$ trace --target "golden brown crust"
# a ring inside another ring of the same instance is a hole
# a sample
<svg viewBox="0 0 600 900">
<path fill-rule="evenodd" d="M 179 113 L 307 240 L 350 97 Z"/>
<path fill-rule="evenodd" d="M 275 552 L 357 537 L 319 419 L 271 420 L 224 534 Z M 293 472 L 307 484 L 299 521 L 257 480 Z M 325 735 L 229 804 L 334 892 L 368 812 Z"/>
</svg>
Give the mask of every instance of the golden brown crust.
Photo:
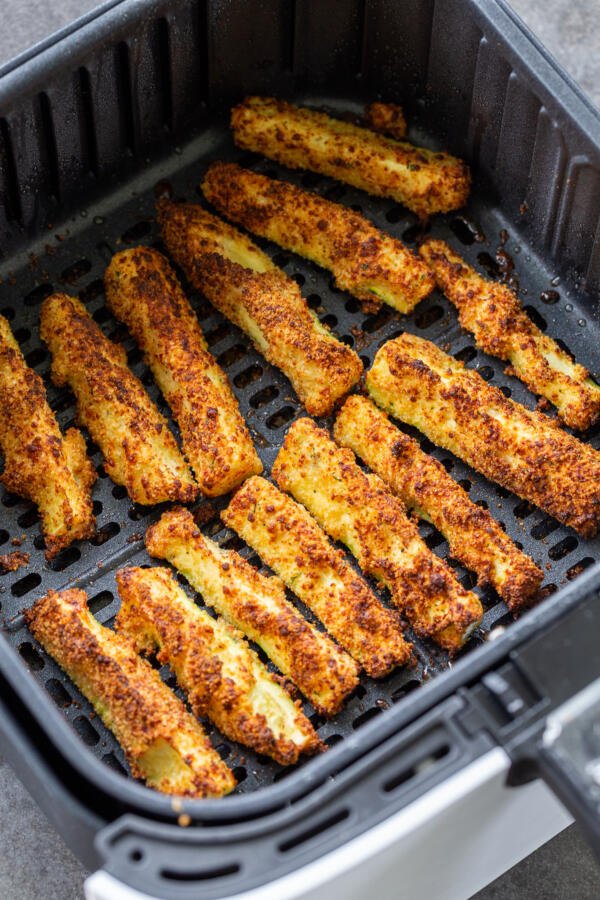
<svg viewBox="0 0 600 900">
<path fill-rule="evenodd" d="M 403 639 L 398 615 L 383 606 L 360 576 L 355 573 L 340 551 L 334 548 L 320 527 L 305 509 L 263 478 L 253 476 L 238 490 L 227 508 L 221 515 L 223 521 L 256 550 L 262 558 L 300 599 L 315 613 L 331 635 L 356 659 L 371 677 L 382 677 L 398 666 L 406 664 L 411 659 L 411 645 Z"/>
<path fill-rule="evenodd" d="M 352 452 L 335 444 L 326 430 L 318 428 L 312 420 L 305 418 L 293 422 L 271 472 L 275 481 L 307 507 L 331 537 L 344 543 L 356 557 L 363 570 L 383 582 L 390 590 L 394 602 L 406 616 L 417 634 L 432 637 L 442 646 L 452 650 L 458 649 L 481 620 L 482 608 L 478 597 L 462 588 L 446 564 L 431 553 L 420 537 L 414 523 L 407 518 L 402 504 L 385 489 L 382 481 L 376 475 L 366 475 L 359 467 Z"/>
<path fill-rule="evenodd" d="M 367 464 L 385 482 L 410 510 L 432 522 L 448 541 L 452 556 L 476 573 L 480 587 L 493 586 L 514 613 L 530 604 L 536 596 L 543 579 L 543 573 L 530 558 L 520 551 L 487 510 L 473 503 L 466 492 L 448 473 L 442 464 L 422 451 L 417 442 L 394 426 L 383 412 L 364 396 L 354 395 L 347 399 L 337 417 L 334 428 L 334 436 L 337 442 L 349 448 Z"/>
<path fill-rule="evenodd" d="M 218 162 L 211 165 L 202 184 L 204 194 L 220 213 L 251 231 L 309 259 L 331 271 L 339 288 L 350 292 L 363 301 L 383 301 L 403 313 L 410 312 L 434 287 L 433 275 L 416 255 L 409 251 L 402 242 L 379 230 L 361 215 L 343 206 L 284 182 L 274 180 L 232 164 Z"/>
<path fill-rule="evenodd" d="M 407 134 L 407 123 L 402 109 L 399 105 L 391 103 L 373 102 L 366 107 L 365 116 L 368 124 L 371 129 L 380 133 L 389 135 L 395 139 L 401 141 L 405 139 Z"/>
<path fill-rule="evenodd" d="M 162 199 L 158 205 L 158 215 L 164 239 L 171 255 L 184 270 L 191 283 L 205 294 L 217 309 L 248 334 L 259 351 L 286 374 L 303 404 L 315 415 L 326 415 L 336 402 L 357 382 L 364 370 L 359 357 L 348 347 L 336 339 L 309 309 L 296 283 L 271 263 L 259 249 L 231 226 L 194 204 L 176 204 Z"/>
<path fill-rule="evenodd" d="M 52 377 L 57 385 L 69 384 L 77 399 L 78 418 L 102 450 L 106 472 L 116 483 L 125 486 L 132 500 L 141 504 L 152 504 L 170 500 L 190 502 L 196 497 L 198 489 L 182 457 L 165 418 L 160 414 L 140 382 L 128 369 L 124 348 L 108 340 L 90 316 L 81 302 L 64 294 L 54 294 L 43 302 L 41 314 L 41 336 L 53 354 Z"/>
<path fill-rule="evenodd" d="M 149 786 L 166 793 L 198 797 L 217 797 L 227 793 L 235 786 L 234 776 L 213 748 L 199 723 L 188 713 L 183 704 L 161 680 L 157 672 L 138 656 L 131 640 L 100 625 L 89 612 L 85 591 L 73 589 L 59 592 L 50 591 L 24 614 L 33 635 L 71 678 L 91 703 L 122 746 L 134 776 L 145 779 Z"/>
<path fill-rule="evenodd" d="M 422 217 L 458 208 L 464 205 L 468 197 L 470 186 L 469 169 L 464 162 L 445 153 L 437 153 L 386 137 L 352 124 L 334 119 L 326 115 L 271 98 L 249 97 L 232 110 L 231 123 L 236 144 L 242 148 L 262 154 L 292 168 L 304 168 L 338 179 L 376 196 L 392 197 Z"/>
<path fill-rule="evenodd" d="M 218 496 L 230 491 L 250 475 L 261 473 L 262 467 L 226 376 L 207 349 L 198 321 L 174 273 L 165 257 L 153 248 L 137 247 L 120 252 L 113 257 L 104 275 L 107 305 L 118 318 L 125 323 L 144 352 L 146 360 L 171 408 L 180 430 L 183 450 L 202 491 L 209 496 Z"/>
<path fill-rule="evenodd" d="M 138 652 L 149 653 L 158 650 L 159 663 L 170 665 L 189 700 L 192 710 L 198 717 L 208 716 L 227 737 L 271 757 L 284 766 L 295 763 L 302 753 L 312 753 L 323 748 L 312 725 L 276 678 L 270 674 L 240 633 L 221 618 L 214 619 L 187 597 L 168 568 L 133 568 L 120 569 L 115 576 L 122 604 L 115 623 L 116 630 L 133 639 Z"/>
<path fill-rule="evenodd" d="M 146 547 L 151 556 L 169 560 L 213 608 L 229 622 L 258 644 L 275 664 L 323 714 L 331 715 L 339 710 L 346 697 L 358 684 L 358 668 L 355 662 L 326 635 L 319 632 L 286 600 L 284 584 L 276 577 L 265 577 L 233 550 L 224 550 L 204 536 L 196 525 L 190 512 L 180 507 L 168 511 L 146 532 Z"/>
<path fill-rule="evenodd" d="M 87 457 L 84 439 L 76 429 L 69 429 L 63 438 L 54 415 L 47 402 L 43 382 L 39 375 L 27 366 L 7 320 L 0 315 L 0 445 L 5 461 L 3 474 L 0 478 L 6 489 L 34 502 L 39 510 L 49 560 L 75 540 L 89 537 L 94 533 L 95 521 L 92 511 L 91 488 L 96 478 L 95 469 Z"/>
<path fill-rule="evenodd" d="M 420 247 L 420 253 L 434 271 L 438 286 L 457 307 L 461 325 L 473 333 L 479 348 L 511 363 L 511 373 L 517 376 L 534 392 L 541 395 L 557 407 L 559 418 L 568 426 L 578 430 L 586 430 L 597 421 L 600 414 L 600 387 L 591 378 L 587 369 L 577 363 L 550 337 L 541 332 L 525 312 L 513 290 L 506 285 L 486 279 L 470 266 L 443 241 L 430 240 Z"/>
<path fill-rule="evenodd" d="M 397 418 L 419 429 L 433 442 L 449 450 L 487 477 L 538 506 L 585 537 L 593 537 L 600 523 L 600 453 L 562 431 L 554 421 L 536 411 L 532 412 L 504 396 L 500 390 L 486 383 L 476 371 L 470 370 L 426 340 L 406 333 L 379 349 L 367 378 L 367 389 L 376 403 Z"/>
</svg>

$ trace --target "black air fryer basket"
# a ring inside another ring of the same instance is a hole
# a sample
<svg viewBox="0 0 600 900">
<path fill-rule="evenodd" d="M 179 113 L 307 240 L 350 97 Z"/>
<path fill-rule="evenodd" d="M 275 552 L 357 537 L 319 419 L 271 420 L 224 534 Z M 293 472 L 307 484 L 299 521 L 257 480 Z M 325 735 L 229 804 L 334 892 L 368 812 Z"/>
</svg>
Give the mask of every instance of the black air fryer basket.
<svg viewBox="0 0 600 900">
<path fill-rule="evenodd" d="M 208 163 L 223 158 L 292 181 L 361 211 L 373 222 L 414 247 L 419 231 L 415 217 L 402 207 L 312 174 L 291 171 L 235 148 L 228 129 L 229 107 L 248 93 L 274 94 L 345 115 L 361 114 L 365 102 L 379 97 L 403 104 L 414 141 L 466 157 L 476 178 L 467 211 L 433 218 L 430 234 L 446 238 L 470 261 L 501 278 L 509 268 L 531 317 L 600 375 L 600 318 L 594 295 L 600 285 L 600 119 L 594 110 L 498 0 L 337 0 L 333 2 L 242 0 L 133 0 L 113 4 L 0 71 L 0 312 L 8 317 L 28 363 L 43 376 L 62 428 L 74 422 L 72 395 L 49 384 L 49 354 L 38 338 L 39 303 L 56 288 L 80 295 L 108 337 L 125 341 L 130 364 L 165 413 L 165 405 L 134 343 L 104 307 L 102 274 L 114 251 L 140 242 L 161 246 L 153 215 L 156 195 L 199 200 L 197 187 Z M 3 633 L 0 642 L 0 735 L 2 751 L 80 859 L 149 894 L 176 898 L 232 895 L 275 879 L 358 836 L 499 744 L 509 750 L 514 785 L 543 774 L 597 842 L 600 829 L 593 772 L 595 707 L 600 658 L 597 649 L 600 539 L 586 542 L 523 501 L 486 481 L 451 455 L 423 443 L 546 571 L 546 600 L 515 622 L 494 592 L 482 593 L 485 619 L 466 649 L 453 661 L 430 643 L 415 640 L 417 664 L 377 682 L 364 678 L 341 714 L 326 722 L 304 707 L 330 750 L 289 770 L 212 735 L 240 782 L 235 794 L 223 800 L 177 802 L 149 790 L 129 778 L 121 750 L 91 708 L 27 631 L 21 611 L 49 588 L 83 587 L 98 620 L 111 625 L 118 607 L 114 573 L 123 564 L 148 564 L 142 533 L 162 510 L 136 507 L 103 473 L 97 448 L 89 448 L 100 475 L 94 494 L 99 534 L 45 564 L 35 507 L 4 491 L 0 495 L 0 553 L 17 537 L 31 556 L 30 566 L 0 578 Z M 530 408 L 536 401 L 497 361 L 476 350 L 447 301 L 436 291 L 408 317 L 386 309 L 366 315 L 354 299 L 334 288 L 326 272 L 265 242 L 275 261 L 298 281 L 310 307 L 369 363 L 383 342 L 405 329 L 433 340 Z M 303 413 L 286 379 L 254 351 L 245 337 L 193 291 L 190 295 L 211 350 L 229 376 L 268 472 L 290 422 Z M 206 528 L 222 544 L 252 555 L 214 516 Z M 430 525 L 421 531 L 435 553 L 446 557 L 448 546 Z M 569 700 L 584 689 L 568 727 L 555 727 Z M 584 437 L 600 447 L 600 428 Z M 460 580 L 472 587 L 471 575 L 458 567 Z"/>
</svg>

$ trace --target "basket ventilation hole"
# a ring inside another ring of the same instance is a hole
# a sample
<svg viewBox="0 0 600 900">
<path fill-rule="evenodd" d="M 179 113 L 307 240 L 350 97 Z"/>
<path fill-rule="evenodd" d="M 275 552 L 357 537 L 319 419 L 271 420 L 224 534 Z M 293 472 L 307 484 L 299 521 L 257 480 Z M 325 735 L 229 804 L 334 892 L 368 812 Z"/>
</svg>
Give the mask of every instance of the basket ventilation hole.
<svg viewBox="0 0 600 900">
<path fill-rule="evenodd" d="M 378 313 L 372 316 L 368 316 L 363 323 L 363 331 L 370 334 L 379 330 L 385 326 L 392 319 L 394 312 L 388 307 L 383 307 Z"/>
<path fill-rule="evenodd" d="M 83 258 L 78 260 L 63 270 L 60 277 L 61 281 L 69 284 L 73 284 L 90 271 L 92 267 L 92 263 L 87 258 Z"/>
<path fill-rule="evenodd" d="M 79 548 L 72 546 L 60 552 L 54 559 L 51 564 L 52 570 L 59 572 L 63 571 L 81 558 L 81 552 Z"/>
<path fill-rule="evenodd" d="M 222 367 L 227 368 L 233 365 L 247 355 L 247 350 L 242 344 L 236 344 L 219 355 L 217 361 Z"/>
<path fill-rule="evenodd" d="M 102 760 L 107 766 L 120 774 L 126 775 L 127 774 L 126 770 L 117 758 L 114 753 L 110 752 L 103 755 Z"/>
<path fill-rule="evenodd" d="M 314 293 L 307 296 L 306 301 L 309 308 L 314 311 L 318 310 L 322 305 L 322 300 L 319 294 Z"/>
<path fill-rule="evenodd" d="M 343 808 L 332 814 L 296 835 L 280 843 L 278 847 L 280 853 L 285 853 L 296 848 L 332 829 L 337 825 L 349 818 L 350 812 L 347 808 Z"/>
<path fill-rule="evenodd" d="M 204 335 L 209 348 L 218 343 L 230 334 L 230 325 L 227 323 L 222 323 Z"/>
<path fill-rule="evenodd" d="M 584 557 L 581 561 L 575 564 L 568 569 L 566 573 L 567 580 L 572 580 L 580 575 L 584 571 L 592 565 L 594 564 L 595 560 L 590 557 Z"/>
<path fill-rule="evenodd" d="M 549 550 L 548 555 L 551 560 L 556 561 L 561 560 L 578 547 L 579 543 L 575 536 L 569 535 L 555 545 Z"/>
<path fill-rule="evenodd" d="M 353 720 L 352 725 L 353 729 L 356 730 L 363 726 L 365 724 L 372 719 L 381 714 L 382 710 L 377 707 L 372 707 L 359 715 Z"/>
<path fill-rule="evenodd" d="M 83 716 L 79 716 L 74 719 L 73 724 L 77 732 L 87 746 L 95 746 L 98 742 L 100 738 L 98 733 L 91 724 L 88 719 Z"/>
<path fill-rule="evenodd" d="M 236 387 L 240 388 L 244 388 L 251 384 L 262 376 L 263 372 L 263 368 L 255 363 L 236 375 L 233 380 Z"/>
<path fill-rule="evenodd" d="M 423 330 L 428 328 L 443 317 L 444 311 L 442 307 L 438 305 L 435 305 L 416 316 L 415 321 L 416 326 Z"/>
<path fill-rule="evenodd" d="M 118 523 L 114 522 L 110 522 L 97 531 L 90 539 L 90 543 L 95 546 L 100 546 L 106 543 L 114 537 L 120 532 L 120 527 Z"/>
<path fill-rule="evenodd" d="M 559 527 L 559 523 L 549 517 L 547 517 L 540 522 L 533 526 L 530 533 L 533 538 L 537 540 L 542 540 L 553 532 Z"/>
<path fill-rule="evenodd" d="M 476 357 L 477 353 L 476 349 L 472 346 L 466 346 L 454 354 L 454 358 L 460 362 L 467 363 L 471 361 Z"/>
<path fill-rule="evenodd" d="M 72 698 L 61 682 L 54 678 L 50 678 L 46 683 L 46 689 L 57 706 L 61 708 L 65 708 L 72 704 Z"/>
<path fill-rule="evenodd" d="M 252 408 L 258 409 L 266 405 L 279 396 L 279 391 L 277 387 L 273 385 L 264 388 L 252 396 L 249 401 Z"/>
<path fill-rule="evenodd" d="M 108 590 L 104 590 L 95 595 L 89 600 L 88 605 L 89 610 L 92 615 L 96 616 L 111 604 L 114 598 L 112 592 Z"/>
<path fill-rule="evenodd" d="M 128 855 L 129 860 L 134 863 L 138 863 L 142 861 L 145 857 L 144 851 L 138 848 L 135 848 L 130 851 Z"/>
<path fill-rule="evenodd" d="M 295 414 L 294 408 L 290 406 L 286 406 L 273 414 L 266 420 L 266 424 L 269 429 L 275 430 L 284 426 L 292 420 Z"/>
<path fill-rule="evenodd" d="M 22 597 L 32 590 L 39 586 L 42 580 L 41 576 L 37 573 L 30 573 L 16 582 L 11 587 L 11 593 L 16 597 Z"/>
<path fill-rule="evenodd" d="M 42 283 L 25 295 L 24 300 L 25 306 L 30 307 L 36 306 L 42 303 L 44 299 L 52 294 L 54 290 L 53 284 L 48 283 Z"/>
<path fill-rule="evenodd" d="M 8 541 L 10 536 L 9 532 L 4 529 L 0 529 L 0 546 L 7 542 Z"/>
<path fill-rule="evenodd" d="M 151 232 L 152 228 L 150 222 L 143 220 L 133 225 L 122 234 L 121 239 L 123 243 L 131 243 L 139 240 L 147 236 Z"/>
<path fill-rule="evenodd" d="M 102 279 L 96 279 L 91 282 L 79 292 L 79 298 L 84 304 L 88 303 L 104 294 L 104 285 Z"/>
<path fill-rule="evenodd" d="M 37 671 L 41 670 L 45 664 L 43 657 L 40 654 L 30 642 L 25 642 L 19 645 L 19 652 L 29 668 L 29 669 Z"/>
</svg>

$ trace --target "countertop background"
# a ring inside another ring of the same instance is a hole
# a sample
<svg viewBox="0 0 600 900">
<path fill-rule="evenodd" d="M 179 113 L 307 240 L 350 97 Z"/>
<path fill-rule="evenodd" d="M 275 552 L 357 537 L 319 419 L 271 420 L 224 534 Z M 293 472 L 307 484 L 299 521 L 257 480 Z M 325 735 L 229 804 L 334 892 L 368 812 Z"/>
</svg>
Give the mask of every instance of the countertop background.
<svg viewBox="0 0 600 900">
<path fill-rule="evenodd" d="M 82 886 L 86 872 L 67 848 L 7 765 L 0 758 L 0 898 L 11 900 L 74 900 L 83 896 Z M 574 825 L 565 831 L 477 895 L 477 900 L 595 900 L 600 896 L 600 869 Z M 600 106 L 600 0 L 512 0 L 511 5 L 598 106 Z M 96 0 L 19 0 L 0 0 L 3 21 L 0 33 L 0 65 L 73 20 L 100 5 Z"/>
</svg>

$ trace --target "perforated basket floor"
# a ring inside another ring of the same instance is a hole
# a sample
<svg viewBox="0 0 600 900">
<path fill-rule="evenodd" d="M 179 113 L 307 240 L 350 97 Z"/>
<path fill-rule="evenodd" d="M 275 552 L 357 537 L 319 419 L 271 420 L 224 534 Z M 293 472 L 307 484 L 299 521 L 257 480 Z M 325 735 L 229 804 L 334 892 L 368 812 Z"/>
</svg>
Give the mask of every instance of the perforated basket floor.
<svg viewBox="0 0 600 900">
<path fill-rule="evenodd" d="M 414 246 L 419 233 L 415 217 L 391 201 L 378 200 L 313 174 L 292 173 L 272 163 L 235 150 L 225 124 L 216 124 L 190 143 L 79 214 L 61 229 L 51 231 L 27 253 L 3 265 L 0 289 L 0 312 L 8 318 L 29 364 L 45 378 L 50 402 L 63 429 L 74 423 L 73 395 L 49 383 L 49 354 L 38 338 L 39 306 L 44 297 L 57 288 L 80 296 L 108 337 L 125 342 L 131 366 L 165 414 L 169 412 L 136 345 L 104 306 L 102 277 L 105 266 L 118 249 L 144 242 L 162 249 L 153 216 L 155 196 L 168 191 L 175 199 L 199 200 L 197 186 L 208 163 L 216 159 L 232 159 L 261 172 L 295 182 L 360 211 L 379 226 Z M 10 552 L 15 538 L 31 557 L 28 567 L 0 576 L 1 616 L 7 638 L 88 747 L 112 768 L 127 771 L 121 750 L 89 705 L 29 634 L 20 613 L 49 588 L 83 587 L 88 593 L 91 610 L 103 624 L 111 625 L 119 605 L 113 573 L 124 564 L 149 564 L 143 545 L 143 532 L 162 510 L 133 506 L 124 491 L 104 475 L 98 448 L 89 447 L 100 476 L 93 492 L 99 533 L 89 541 L 67 548 L 50 565 L 45 562 L 35 507 L 4 491 L 0 495 L 0 553 Z M 466 214 L 435 217 L 429 233 L 448 240 L 471 262 L 518 282 L 521 297 L 534 320 L 597 373 L 599 368 L 600 323 L 589 298 L 578 295 L 575 284 L 562 284 L 504 230 L 506 223 L 488 200 L 484 187 L 476 185 Z M 536 400 L 517 380 L 504 374 L 504 364 L 477 351 L 470 336 L 460 329 L 454 309 L 436 290 L 411 316 L 402 317 L 389 308 L 366 314 L 354 298 L 334 288 L 328 272 L 260 240 L 278 265 L 298 281 L 311 309 L 369 365 L 380 344 L 405 330 L 428 337 L 522 404 L 533 408 Z M 247 338 L 224 319 L 198 293 L 189 293 L 211 350 L 229 376 L 268 473 L 290 423 L 304 413 L 285 378 L 253 350 Z M 446 452 L 419 438 L 423 447 L 438 458 L 479 504 L 487 507 L 525 551 L 544 569 L 548 594 L 600 558 L 600 540 L 585 542 L 532 506 L 488 482 Z M 452 664 L 432 643 L 418 641 L 408 632 L 416 647 L 417 664 L 377 683 L 365 677 L 341 714 L 325 722 L 307 704 L 305 708 L 326 744 L 335 744 Z M 254 790 L 294 772 L 227 741 L 207 724 L 216 746 L 234 770 L 241 793 Z M 483 592 L 484 622 L 463 652 L 486 640 L 498 626 L 510 626 L 512 619 L 495 592 Z M 260 565 L 259 559 L 219 522 L 218 511 L 227 501 L 219 502 L 205 528 L 222 546 L 233 547 Z M 424 524 L 421 531 L 428 545 L 441 557 L 447 557 L 448 545 L 433 527 Z M 449 560 L 464 586 L 474 587 L 473 576 Z M 596 446 L 600 441 L 600 427 L 586 437 Z M 427 143 L 426 135 L 416 133 L 417 141 Z M 163 672 L 169 684 L 174 685 L 173 677 Z M 374 588 L 387 604 L 385 593 Z"/>
</svg>

